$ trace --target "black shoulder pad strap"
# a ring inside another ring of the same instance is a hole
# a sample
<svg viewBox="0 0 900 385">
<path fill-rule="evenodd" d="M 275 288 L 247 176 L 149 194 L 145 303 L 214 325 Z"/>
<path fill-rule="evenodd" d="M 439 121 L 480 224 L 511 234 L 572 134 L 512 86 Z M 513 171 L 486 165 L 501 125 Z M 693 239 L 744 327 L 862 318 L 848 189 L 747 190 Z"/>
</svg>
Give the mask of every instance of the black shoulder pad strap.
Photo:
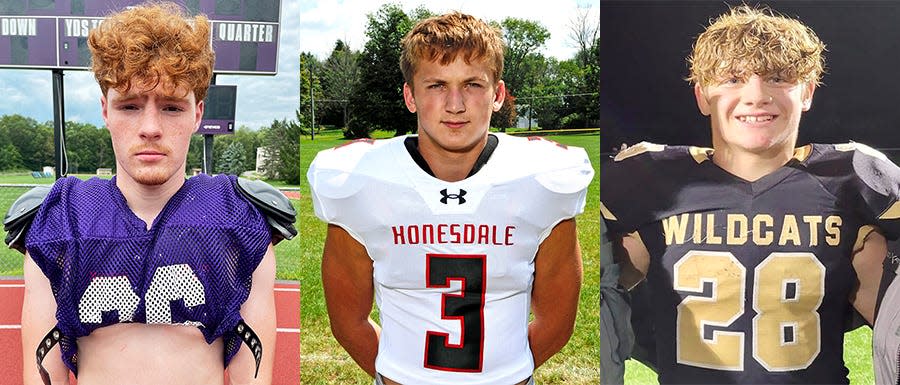
<svg viewBox="0 0 900 385">
<path fill-rule="evenodd" d="M 251 351 L 256 364 L 254 378 L 257 378 L 262 358 L 262 343 L 255 331 L 241 319 L 233 330 L 232 330 Z"/>
<path fill-rule="evenodd" d="M 272 243 L 276 244 L 283 239 L 291 239 L 298 233 L 294 225 L 296 218 L 296 211 L 287 197 L 277 189 L 266 183 L 261 181 L 242 178 L 237 178 L 237 182 L 235 187 L 238 192 L 245 197 L 265 215 L 268 223 L 272 230 Z"/>
<path fill-rule="evenodd" d="M 44 384 L 47 385 L 51 385 L 50 377 L 49 374 L 42 364 L 44 358 L 56 344 L 60 342 L 62 334 L 58 326 L 54 326 L 44 337 L 38 346 L 35 353 L 40 375 Z"/>
<path fill-rule="evenodd" d="M 4 242 L 10 247 L 25 254 L 24 237 L 43 201 L 51 190 L 51 186 L 38 186 L 22 194 L 12 205 L 6 215 L 4 221 L 4 229 L 8 232 Z"/>
</svg>

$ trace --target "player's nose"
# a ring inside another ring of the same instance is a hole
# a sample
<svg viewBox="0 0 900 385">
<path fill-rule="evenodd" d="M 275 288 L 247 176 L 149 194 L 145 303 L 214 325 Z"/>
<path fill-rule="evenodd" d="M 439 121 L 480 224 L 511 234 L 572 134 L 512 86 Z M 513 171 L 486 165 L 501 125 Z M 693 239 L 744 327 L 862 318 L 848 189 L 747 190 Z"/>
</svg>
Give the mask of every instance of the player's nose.
<svg viewBox="0 0 900 385">
<path fill-rule="evenodd" d="M 155 140 L 160 138 L 162 134 L 162 128 L 160 112 L 152 108 L 145 108 L 138 118 L 138 132 L 140 137 L 145 140 Z"/>
<path fill-rule="evenodd" d="M 753 74 L 741 88 L 741 98 L 743 103 L 754 105 L 767 104 L 771 103 L 773 99 L 767 87 L 766 81 L 758 75 Z"/>
<path fill-rule="evenodd" d="M 456 88 L 451 87 L 448 91 L 445 100 L 445 110 L 450 113 L 460 113 L 466 111 L 465 102 L 465 98 L 462 89 Z"/>
</svg>

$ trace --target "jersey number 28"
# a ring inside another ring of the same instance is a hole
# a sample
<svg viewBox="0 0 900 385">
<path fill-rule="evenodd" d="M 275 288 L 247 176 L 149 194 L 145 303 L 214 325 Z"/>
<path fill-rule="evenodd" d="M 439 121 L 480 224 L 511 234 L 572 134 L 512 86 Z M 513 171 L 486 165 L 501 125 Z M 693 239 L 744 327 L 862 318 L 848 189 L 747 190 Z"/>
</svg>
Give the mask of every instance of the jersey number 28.
<svg viewBox="0 0 900 385">
<path fill-rule="evenodd" d="M 773 372 L 799 370 L 808 367 L 820 352 L 821 346 L 819 307 L 822 303 L 825 291 L 825 268 L 812 253 L 800 252 L 788 253 L 774 252 L 755 267 L 752 298 L 753 309 L 757 315 L 752 319 L 752 353 L 755 360 L 767 370 Z M 709 326 L 728 327 L 744 313 L 746 269 L 734 255 L 728 252 L 690 251 L 674 265 L 674 289 L 681 291 L 704 292 L 704 283 L 713 288 L 711 296 L 687 295 L 677 307 L 677 363 L 720 370 L 740 371 L 744 369 L 745 333 L 741 331 L 708 330 Z"/>
</svg>

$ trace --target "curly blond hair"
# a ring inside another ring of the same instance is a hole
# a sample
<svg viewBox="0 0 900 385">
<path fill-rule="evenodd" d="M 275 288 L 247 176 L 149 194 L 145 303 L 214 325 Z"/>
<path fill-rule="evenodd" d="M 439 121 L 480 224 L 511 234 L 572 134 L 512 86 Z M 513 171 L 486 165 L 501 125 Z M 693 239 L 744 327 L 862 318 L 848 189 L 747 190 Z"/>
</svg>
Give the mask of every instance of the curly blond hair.
<svg viewBox="0 0 900 385">
<path fill-rule="evenodd" d="M 500 30 L 470 15 L 453 12 L 447 14 L 426 19 L 418 23 L 401 41 L 402 52 L 400 58 L 400 66 L 405 82 L 411 85 L 417 64 L 421 61 L 436 61 L 443 65 L 449 64 L 461 55 L 467 64 L 477 61 L 482 61 L 488 65 L 494 82 L 498 82 L 503 71 L 504 47 Z"/>
<path fill-rule="evenodd" d="M 693 84 L 704 86 L 709 85 L 716 81 L 736 75 L 740 77 L 756 74 L 762 76 L 777 76 L 788 82 L 812 82 L 819 86 L 824 67 L 824 56 L 825 46 L 819 39 L 813 30 L 798 20 L 775 14 L 769 8 L 754 8 L 745 5 L 733 8 L 713 21 L 696 40 L 692 52 L 687 59 L 691 74 L 685 79 Z"/>
<path fill-rule="evenodd" d="M 172 2 L 154 2 L 140 5 L 111 15 L 89 34 L 88 42 L 92 55 L 92 70 L 104 96 L 110 88 L 124 93 L 134 84 L 156 87 L 163 83 L 166 93 L 182 87 L 193 92 L 198 102 L 205 98 L 213 70 L 215 58 L 210 39 L 210 24 L 205 16 L 199 14 L 189 21 L 183 9 Z"/>
</svg>

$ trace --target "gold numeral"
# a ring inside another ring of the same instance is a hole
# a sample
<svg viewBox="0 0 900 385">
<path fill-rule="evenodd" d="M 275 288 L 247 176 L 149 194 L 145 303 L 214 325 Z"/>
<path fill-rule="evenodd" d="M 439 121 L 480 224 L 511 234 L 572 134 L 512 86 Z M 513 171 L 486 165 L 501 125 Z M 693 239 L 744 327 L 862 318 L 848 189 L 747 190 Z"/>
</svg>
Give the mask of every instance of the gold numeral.
<svg viewBox="0 0 900 385">
<path fill-rule="evenodd" d="M 817 312 L 825 293 L 825 268 L 812 253 L 775 253 L 771 254 L 755 268 L 753 287 L 753 308 L 755 312 L 751 336 L 753 357 L 766 369 L 774 372 L 804 369 L 809 366 L 819 353 L 821 346 L 820 316 Z M 700 292 L 711 289 L 710 295 L 687 295 L 677 307 L 676 361 L 682 364 L 720 370 L 741 371 L 744 367 L 744 332 L 716 330 L 707 333 L 708 326 L 728 327 L 744 313 L 746 269 L 734 255 L 728 252 L 690 251 L 674 265 L 674 290 Z"/>
</svg>

